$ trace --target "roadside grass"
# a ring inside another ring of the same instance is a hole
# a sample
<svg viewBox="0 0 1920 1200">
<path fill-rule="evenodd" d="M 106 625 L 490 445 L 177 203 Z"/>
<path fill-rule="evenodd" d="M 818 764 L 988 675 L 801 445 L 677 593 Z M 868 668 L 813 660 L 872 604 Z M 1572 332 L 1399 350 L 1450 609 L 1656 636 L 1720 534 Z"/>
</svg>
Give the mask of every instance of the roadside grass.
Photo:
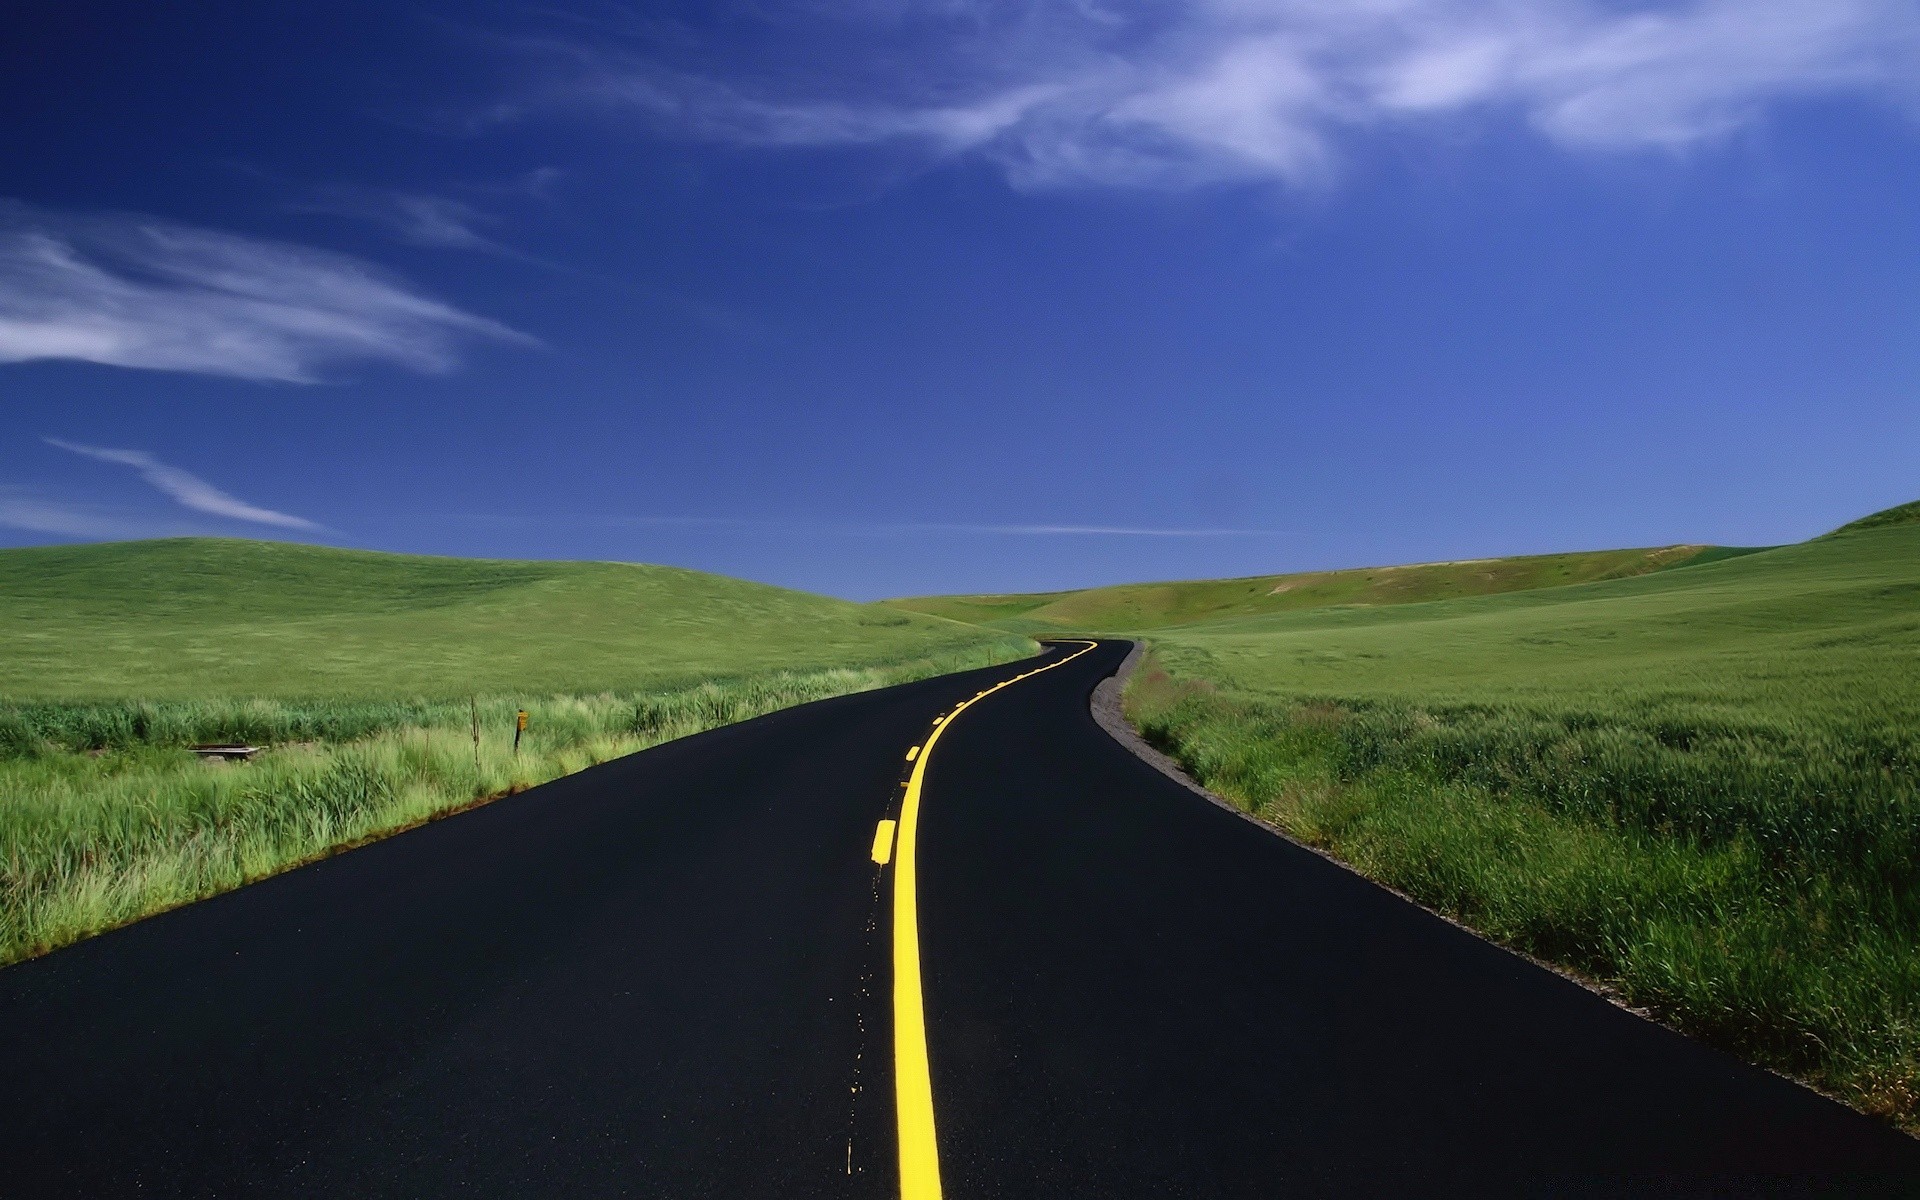
<svg viewBox="0 0 1920 1200">
<path fill-rule="evenodd" d="M 518 699 L 494 694 L 477 700 L 483 736 L 476 756 L 469 701 L 280 702 L 255 701 L 0 706 L 0 964 L 30 957 L 148 915 L 240 886 L 316 857 L 666 741 L 814 700 L 1009 660 L 1028 652 L 1018 641 L 1002 642 L 894 664 L 804 672 L 779 672 L 671 690 Z M 273 745 L 251 763 L 205 763 L 184 746 L 200 740 L 238 740 Z M 511 751 L 515 709 L 525 707 L 531 719 L 518 756 Z"/>
<path fill-rule="evenodd" d="M 669 739 L 815 699 L 1022 657 L 1035 650 L 1022 636 L 693 571 L 632 564 L 462 560 L 226 539 L 175 540 L 0 550 L 0 963 L 23 958 L 385 833 Z M 188 748 L 206 742 L 241 742 L 270 747 L 250 764 L 208 765 Z M 517 758 L 510 749 L 516 708 L 529 709 L 530 728 Z M 484 735 L 476 764 L 470 706 L 478 705 Z"/>
<path fill-rule="evenodd" d="M 884 602 L 890 607 L 1027 634 L 1145 629 L 1338 605 L 1395 605 L 1458 597 L 1500 594 L 1643 574 L 1752 552 L 1738 548 L 1678 545 L 1663 547 L 1511 557 L 1236 578 L 1128 584 L 1052 593 L 915 597 Z"/>
<path fill-rule="evenodd" d="M 1129 718 L 1208 787 L 1301 839 L 1504 943 L 1573 969 L 1691 1034 L 1810 1082 L 1858 1107 L 1920 1131 L 1920 526 L 1883 524 L 1805 544 L 1633 578 L 1496 597 L 1208 622 L 1156 631 L 1154 658 L 1128 688 Z"/>
</svg>

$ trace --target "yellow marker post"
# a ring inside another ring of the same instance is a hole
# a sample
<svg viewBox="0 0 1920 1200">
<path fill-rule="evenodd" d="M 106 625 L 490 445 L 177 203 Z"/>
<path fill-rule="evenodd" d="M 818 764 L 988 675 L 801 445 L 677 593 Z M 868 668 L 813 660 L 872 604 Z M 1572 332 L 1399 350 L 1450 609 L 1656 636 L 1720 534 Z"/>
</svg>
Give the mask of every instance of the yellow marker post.
<svg viewBox="0 0 1920 1200">
<path fill-rule="evenodd" d="M 891 858 L 896 822 L 890 819 L 882 819 L 878 823 L 871 851 L 871 859 L 875 864 L 886 865 Z"/>
<path fill-rule="evenodd" d="M 917 925 L 917 877 L 914 852 L 925 771 L 936 741 L 961 713 L 987 695 L 1075 659 L 1098 645 L 1090 641 L 1074 654 L 1009 679 L 983 691 L 938 720 L 923 746 L 907 784 L 897 831 L 894 873 L 894 1018 L 896 1109 L 901 1200 L 940 1200 L 942 1194 L 925 1025 Z"/>
</svg>

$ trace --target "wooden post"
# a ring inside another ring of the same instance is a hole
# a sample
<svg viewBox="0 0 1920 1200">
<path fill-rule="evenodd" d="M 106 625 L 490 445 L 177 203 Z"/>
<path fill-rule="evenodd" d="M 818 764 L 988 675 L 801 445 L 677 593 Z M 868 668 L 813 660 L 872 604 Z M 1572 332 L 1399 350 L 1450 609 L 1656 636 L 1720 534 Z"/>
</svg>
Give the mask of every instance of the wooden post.
<svg viewBox="0 0 1920 1200">
<path fill-rule="evenodd" d="M 470 696 L 470 705 L 473 751 L 476 770 L 476 786 L 478 786 L 482 775 L 480 748 L 480 722 L 477 706 L 477 697 Z"/>
<path fill-rule="evenodd" d="M 524 709 L 518 709 L 516 723 L 513 746 L 513 752 L 516 757 L 518 756 L 522 734 L 528 727 L 528 712 Z"/>
</svg>

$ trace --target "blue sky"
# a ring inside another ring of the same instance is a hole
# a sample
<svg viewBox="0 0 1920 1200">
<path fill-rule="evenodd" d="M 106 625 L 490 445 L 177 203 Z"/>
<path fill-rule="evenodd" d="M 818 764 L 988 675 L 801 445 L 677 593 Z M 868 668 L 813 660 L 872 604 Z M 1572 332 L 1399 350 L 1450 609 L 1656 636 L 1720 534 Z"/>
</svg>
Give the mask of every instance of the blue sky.
<svg viewBox="0 0 1920 1200">
<path fill-rule="evenodd" d="M 667 4 L 110 5 L 28 5 L 0 57 L 0 544 L 214 532 L 439 553 L 669 562 L 860 598 L 921 592 L 1011 590 L 1683 541 L 1779 543 L 1920 495 L 1920 7 L 1890 0 L 1215 0 L 1127 5 L 1090 0 L 865 0 Z"/>
</svg>

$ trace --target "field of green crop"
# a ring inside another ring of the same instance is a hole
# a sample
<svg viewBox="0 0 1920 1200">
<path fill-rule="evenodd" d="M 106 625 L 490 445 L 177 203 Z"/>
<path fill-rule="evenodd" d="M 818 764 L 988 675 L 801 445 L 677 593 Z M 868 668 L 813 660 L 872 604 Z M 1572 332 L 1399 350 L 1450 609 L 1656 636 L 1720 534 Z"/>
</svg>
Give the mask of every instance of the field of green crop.
<svg viewBox="0 0 1920 1200">
<path fill-rule="evenodd" d="M 891 607 L 1018 632 L 1048 635 L 1076 632 L 1149 629 L 1339 605 L 1385 606 L 1467 596 L 1490 595 L 1645 574 L 1688 564 L 1734 556 L 1748 551 L 1719 547 L 1679 545 L 1653 548 L 1526 556 L 1223 579 L 1130 584 L 1053 593 L 916 597 L 885 602 Z"/>
<path fill-rule="evenodd" d="M 497 562 L 373 554 L 306 546 L 198 539 L 0 551 L 0 869 L 0 963 L 31 955 L 162 909 L 204 897 L 333 850 L 668 739 L 815 699 L 1024 656 L 1034 649 L 1024 637 L 689 571 L 621 564 Z M 229 740 L 270 747 L 247 764 L 203 763 L 188 747 Z M 516 709 L 531 714 L 521 753 L 511 752 Z"/>
<path fill-rule="evenodd" d="M 1613 581 L 1384 608 L 1339 607 L 1160 628 L 1152 635 L 1158 667 L 1138 675 L 1127 701 L 1134 722 L 1210 787 L 1312 844 L 1507 943 L 1578 970 L 1690 1032 L 1811 1081 L 1858 1106 L 1920 1129 L 1920 526 L 1882 520 L 1812 542 Z"/>
<path fill-rule="evenodd" d="M 384 554 L 216 538 L 0 550 L 0 697 L 42 700 L 206 700 L 218 697 L 368 698 L 463 697 L 472 693 L 580 693 L 689 685 L 721 677 L 866 665 L 1008 640 L 941 620 L 687 570 L 634 564 L 491 561 Z"/>
</svg>

